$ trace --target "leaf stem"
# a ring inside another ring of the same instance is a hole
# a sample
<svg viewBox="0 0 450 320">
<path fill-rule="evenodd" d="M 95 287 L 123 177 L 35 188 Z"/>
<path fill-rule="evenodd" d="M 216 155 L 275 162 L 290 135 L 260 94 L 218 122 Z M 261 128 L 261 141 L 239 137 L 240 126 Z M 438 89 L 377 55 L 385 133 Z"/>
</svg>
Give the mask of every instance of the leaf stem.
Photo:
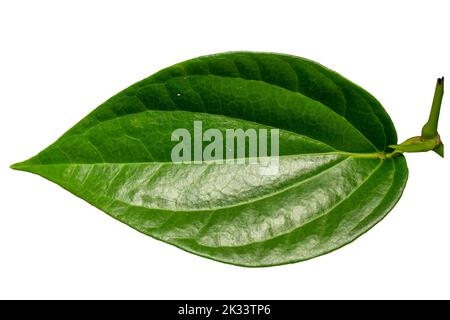
<svg viewBox="0 0 450 320">
<path fill-rule="evenodd" d="M 386 158 L 386 154 L 384 152 L 366 153 L 360 153 L 342 152 L 338 152 L 338 154 L 339 154 L 355 158 L 375 158 L 384 159 Z"/>
<path fill-rule="evenodd" d="M 380 159 L 384 159 L 382 160 L 393 158 L 402 154 L 403 154 L 403 151 L 398 150 L 394 150 L 394 151 L 386 153 L 386 152 L 363 153 L 340 152 L 337 153 L 339 154 L 355 158 L 369 158 L 373 159 L 377 158 Z"/>
</svg>

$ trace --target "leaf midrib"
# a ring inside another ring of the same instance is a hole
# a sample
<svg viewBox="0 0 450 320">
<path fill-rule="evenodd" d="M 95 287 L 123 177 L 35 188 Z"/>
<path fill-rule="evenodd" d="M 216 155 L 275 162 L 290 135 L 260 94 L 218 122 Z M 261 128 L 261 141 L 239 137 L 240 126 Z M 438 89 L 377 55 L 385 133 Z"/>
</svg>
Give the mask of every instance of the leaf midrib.
<svg viewBox="0 0 450 320">
<path fill-rule="evenodd" d="M 249 161 L 252 159 L 271 159 L 270 155 L 269 157 L 250 157 L 236 158 L 228 160 L 220 160 L 224 162 L 219 162 L 216 160 L 205 160 L 200 163 L 193 161 L 180 163 L 176 163 L 171 161 L 158 161 L 124 162 L 64 162 L 52 163 L 28 164 L 26 162 L 21 162 L 11 165 L 11 168 L 19 170 L 25 170 L 27 168 L 53 166 L 61 166 L 74 165 L 78 166 L 113 165 L 144 165 L 157 164 L 166 165 L 170 164 L 177 165 L 207 165 L 211 164 L 226 165 L 226 161 L 232 161 L 245 159 Z M 361 158 L 361 156 L 369 155 L 373 155 L 373 157 L 367 157 L 367 159 L 373 159 L 378 158 L 375 153 L 351 153 L 343 151 L 332 151 L 330 152 L 313 153 L 295 154 L 279 155 L 278 158 L 285 159 L 299 157 L 331 156 L 335 155 L 339 155 L 352 158 Z"/>
<path fill-rule="evenodd" d="M 185 213 L 194 212 L 212 212 L 220 210 L 238 207 L 251 203 L 257 202 L 274 196 L 297 187 L 322 175 L 342 164 L 350 159 L 354 159 L 350 155 L 337 161 L 325 169 L 305 179 L 292 183 L 285 187 L 252 199 L 247 201 L 241 201 L 235 204 L 218 207 L 210 208 L 188 209 L 181 209 L 179 210 L 167 208 L 151 208 L 140 206 L 139 207 L 151 210 L 169 212 Z M 143 163 L 132 163 L 128 164 L 120 163 L 106 163 L 84 164 L 77 164 L 73 163 L 65 164 L 41 165 L 31 165 L 25 167 L 56 166 L 65 166 L 69 165 L 78 166 L 89 166 L 112 165 L 122 166 L 129 165 L 135 165 L 156 164 L 153 162 L 145 162 Z M 111 198 L 112 199 L 123 203 L 129 206 L 134 206 L 131 204 L 122 200 Z M 159 163 L 162 165 L 173 164 L 170 162 Z M 335 155 L 335 153 L 320 154 L 318 155 Z M 310 155 L 315 156 L 318 154 L 310 154 L 306 155 L 300 155 L 300 157 Z M 293 157 L 299 155 L 288 155 L 287 157 Z M 215 163 L 211 162 L 206 165 L 212 165 Z M 382 162 L 386 160 L 378 159 Z M 24 168 L 23 170 L 28 171 Z"/>
</svg>

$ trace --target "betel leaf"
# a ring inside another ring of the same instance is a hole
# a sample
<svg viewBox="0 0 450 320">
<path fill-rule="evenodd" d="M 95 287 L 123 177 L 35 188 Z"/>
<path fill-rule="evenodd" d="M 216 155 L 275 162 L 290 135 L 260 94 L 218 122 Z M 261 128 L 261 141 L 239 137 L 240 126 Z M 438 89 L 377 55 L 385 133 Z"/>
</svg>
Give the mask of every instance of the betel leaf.
<svg viewBox="0 0 450 320">
<path fill-rule="evenodd" d="M 312 61 L 288 55 L 268 53 L 234 52 L 202 57 L 180 63 L 165 69 L 135 84 L 109 99 L 35 157 L 17 164 L 13 168 L 34 173 L 56 183 L 120 221 L 143 233 L 198 255 L 227 263 L 245 266 L 270 266 L 306 260 L 334 250 L 354 240 L 386 216 L 399 199 L 406 184 L 408 171 L 404 156 L 383 157 L 397 141 L 396 131 L 389 116 L 375 98 L 358 86 L 334 72 Z M 177 127 L 193 130 L 194 121 L 202 121 L 203 129 L 216 128 L 223 132 L 232 128 L 279 129 L 279 173 L 274 175 L 261 175 L 258 165 L 209 162 L 172 163 L 171 152 L 177 142 L 170 139 Z"/>
</svg>

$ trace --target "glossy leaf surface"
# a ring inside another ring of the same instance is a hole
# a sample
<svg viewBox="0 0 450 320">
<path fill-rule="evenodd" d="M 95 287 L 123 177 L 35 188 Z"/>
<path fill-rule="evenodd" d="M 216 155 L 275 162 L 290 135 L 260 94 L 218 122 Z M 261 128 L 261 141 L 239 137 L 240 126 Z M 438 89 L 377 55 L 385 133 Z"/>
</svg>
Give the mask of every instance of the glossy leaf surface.
<svg viewBox="0 0 450 320">
<path fill-rule="evenodd" d="M 306 260 L 336 249 L 352 241 L 377 223 L 391 210 L 402 194 L 407 178 L 407 166 L 403 156 L 385 160 L 364 155 L 382 152 L 397 141 L 395 129 L 389 117 L 377 100 L 362 89 L 334 72 L 306 59 L 281 54 L 237 52 L 202 57 L 177 64 L 135 84 L 105 102 L 37 156 L 13 166 L 17 169 L 32 172 L 56 183 L 117 219 L 146 234 L 196 254 L 223 262 L 245 266 L 269 266 Z M 280 129 L 280 166 L 278 175 L 262 176 L 257 165 L 218 164 L 213 162 L 176 164 L 170 161 L 171 150 L 177 142 L 171 141 L 171 133 L 178 128 L 193 130 L 193 121 L 202 121 L 203 129 L 216 128 L 222 131 L 235 128 Z"/>
</svg>

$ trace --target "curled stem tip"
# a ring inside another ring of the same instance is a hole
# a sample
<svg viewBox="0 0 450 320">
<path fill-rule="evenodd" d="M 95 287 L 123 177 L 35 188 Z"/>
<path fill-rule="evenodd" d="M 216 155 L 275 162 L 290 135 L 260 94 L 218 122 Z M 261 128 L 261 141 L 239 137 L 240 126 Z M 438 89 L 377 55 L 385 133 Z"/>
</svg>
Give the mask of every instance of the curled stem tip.
<svg viewBox="0 0 450 320">
<path fill-rule="evenodd" d="M 440 112 L 444 91 L 444 77 L 442 77 L 437 79 L 435 91 L 428 121 L 422 128 L 422 137 L 430 139 L 434 138 L 438 135 L 438 131 L 437 131 Z"/>
<path fill-rule="evenodd" d="M 437 129 L 444 90 L 444 77 L 442 77 L 437 79 L 435 91 L 428 121 L 426 123 L 423 127 L 421 136 L 413 137 L 398 145 L 394 145 L 388 146 L 395 150 L 391 153 L 386 155 L 386 157 L 390 157 L 398 155 L 405 152 L 422 152 L 433 151 L 442 157 L 444 156 L 444 147 Z"/>
</svg>

